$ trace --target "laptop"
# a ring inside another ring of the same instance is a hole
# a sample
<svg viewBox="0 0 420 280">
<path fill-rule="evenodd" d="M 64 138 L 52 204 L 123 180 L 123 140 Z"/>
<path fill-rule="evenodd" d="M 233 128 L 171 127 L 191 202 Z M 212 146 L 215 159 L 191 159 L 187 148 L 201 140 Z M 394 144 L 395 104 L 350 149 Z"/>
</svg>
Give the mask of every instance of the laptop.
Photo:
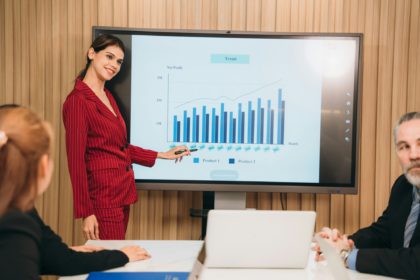
<svg viewBox="0 0 420 280">
<path fill-rule="evenodd" d="M 319 236 L 315 236 L 315 239 L 319 245 L 322 252 L 326 260 L 328 269 L 332 275 L 334 279 L 346 280 L 350 279 L 347 271 L 341 258 L 335 248 L 329 244 L 326 240 Z"/>
<path fill-rule="evenodd" d="M 205 244 L 206 256 L 204 264 L 206 268 L 306 268 L 315 224 L 316 213 L 311 211 L 276 211 L 254 210 L 211 210 L 208 215 L 207 232 Z"/>
</svg>

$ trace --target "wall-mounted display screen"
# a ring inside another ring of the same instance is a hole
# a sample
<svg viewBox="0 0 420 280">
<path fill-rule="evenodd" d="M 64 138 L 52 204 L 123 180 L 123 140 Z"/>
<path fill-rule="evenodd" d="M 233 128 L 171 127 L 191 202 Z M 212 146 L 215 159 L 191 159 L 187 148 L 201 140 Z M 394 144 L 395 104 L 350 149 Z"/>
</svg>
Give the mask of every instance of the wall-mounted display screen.
<svg viewBox="0 0 420 280">
<path fill-rule="evenodd" d="M 197 150 L 177 164 L 172 161 L 159 160 L 153 168 L 134 165 L 136 181 L 143 187 L 157 189 L 239 191 L 270 191 L 356 193 L 358 135 L 358 111 L 362 35 L 358 34 L 298 34 L 211 32 L 127 29 L 95 27 L 94 36 L 104 33 L 110 33 L 122 39 L 127 48 L 121 72 L 107 85 L 116 98 L 127 122 L 130 143 L 149 149 L 165 151 L 176 145 L 184 145 Z"/>
</svg>

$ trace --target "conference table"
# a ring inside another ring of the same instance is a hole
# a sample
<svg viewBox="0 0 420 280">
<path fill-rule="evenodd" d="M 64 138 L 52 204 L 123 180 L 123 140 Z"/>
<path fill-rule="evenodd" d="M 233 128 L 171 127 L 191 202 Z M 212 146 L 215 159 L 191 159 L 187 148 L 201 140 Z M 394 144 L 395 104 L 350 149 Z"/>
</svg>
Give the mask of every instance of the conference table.
<svg viewBox="0 0 420 280">
<path fill-rule="evenodd" d="M 314 257 L 314 253 L 311 252 L 309 258 L 307 267 L 304 269 L 235 269 L 206 268 L 204 265 L 200 270 L 199 277 L 200 280 L 230 280 L 234 279 L 249 280 L 280 280 L 284 279 L 303 280 L 343 280 L 341 279 L 335 279 L 331 273 L 327 265 L 326 261 L 320 262 L 315 262 Z M 347 269 L 349 280 L 389 280 L 397 278 L 361 273 Z"/>
<path fill-rule="evenodd" d="M 125 266 L 109 270 L 106 272 L 186 272 L 191 273 L 189 279 L 193 279 L 194 271 L 197 260 L 205 241 L 165 240 L 113 240 L 109 241 L 93 240 L 89 240 L 86 244 L 104 247 L 108 249 L 119 249 L 125 246 L 132 245 L 138 245 L 146 248 L 152 257 L 147 260 L 127 263 Z M 74 276 L 60 277 L 60 280 L 85 280 L 88 276 L 88 274 Z"/>
<path fill-rule="evenodd" d="M 113 241 L 96 241 L 90 240 L 86 244 L 101 246 L 110 249 L 117 249 L 129 245 L 139 245 L 146 248 L 152 256 L 152 258 L 144 261 L 132 262 L 122 267 L 109 270 L 106 272 L 190 272 L 189 280 L 230 280 L 234 279 L 249 280 L 277 280 L 282 279 L 305 280 L 334 280 L 332 275 L 326 262 L 314 262 L 314 252 L 309 253 L 308 266 L 304 269 L 256 269 L 246 268 L 242 269 L 234 268 L 207 268 L 197 260 L 205 241 L 169 240 L 135 240 Z M 361 273 L 351 270 L 347 270 L 350 280 L 390 280 L 395 278 L 381 276 Z M 61 277 L 60 280 L 79 280 L 86 279 L 88 274 L 75 276 Z"/>
</svg>

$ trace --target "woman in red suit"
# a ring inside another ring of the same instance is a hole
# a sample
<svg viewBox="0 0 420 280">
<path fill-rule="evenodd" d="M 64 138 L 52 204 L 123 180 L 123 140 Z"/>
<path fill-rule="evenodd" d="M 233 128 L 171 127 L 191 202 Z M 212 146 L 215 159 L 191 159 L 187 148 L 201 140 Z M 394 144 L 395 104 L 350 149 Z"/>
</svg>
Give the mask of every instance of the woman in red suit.
<svg viewBox="0 0 420 280">
<path fill-rule="evenodd" d="M 132 163 L 150 167 L 154 165 L 156 158 L 177 160 L 182 157 L 191 154 L 186 146 L 178 146 L 166 152 L 158 152 L 144 149 L 128 144 L 126 126 L 112 94 L 105 87 L 105 82 L 111 80 L 120 70 L 124 58 L 125 48 L 121 40 L 114 36 L 104 34 L 95 39 L 88 51 L 86 66 L 76 80 L 74 88 L 67 98 L 63 106 L 63 118 L 66 131 L 66 145 L 69 170 L 73 189 L 73 193 L 75 217 L 83 219 L 83 231 L 86 239 L 124 239 L 129 217 L 129 208 L 137 199 Z M 175 154 L 175 151 L 186 150 L 180 154 Z"/>
</svg>

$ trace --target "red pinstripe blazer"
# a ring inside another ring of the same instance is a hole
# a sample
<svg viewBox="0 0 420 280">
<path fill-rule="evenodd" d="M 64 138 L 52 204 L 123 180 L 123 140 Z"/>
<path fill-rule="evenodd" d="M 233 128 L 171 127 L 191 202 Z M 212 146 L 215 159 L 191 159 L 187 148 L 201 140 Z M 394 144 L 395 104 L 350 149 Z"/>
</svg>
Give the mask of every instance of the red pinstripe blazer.
<svg viewBox="0 0 420 280">
<path fill-rule="evenodd" d="M 74 208 L 75 218 L 81 218 L 94 214 L 94 208 L 109 208 L 132 204 L 137 200 L 137 193 L 135 188 L 134 175 L 131 164 L 136 163 L 150 167 L 154 165 L 158 152 L 147 150 L 128 144 L 125 123 L 114 99 L 109 91 L 105 89 L 106 94 L 116 115 L 113 114 L 84 82 L 77 79 L 73 90 L 68 96 L 63 106 L 63 119 L 66 132 L 66 145 L 68 164 L 73 190 Z"/>
</svg>

